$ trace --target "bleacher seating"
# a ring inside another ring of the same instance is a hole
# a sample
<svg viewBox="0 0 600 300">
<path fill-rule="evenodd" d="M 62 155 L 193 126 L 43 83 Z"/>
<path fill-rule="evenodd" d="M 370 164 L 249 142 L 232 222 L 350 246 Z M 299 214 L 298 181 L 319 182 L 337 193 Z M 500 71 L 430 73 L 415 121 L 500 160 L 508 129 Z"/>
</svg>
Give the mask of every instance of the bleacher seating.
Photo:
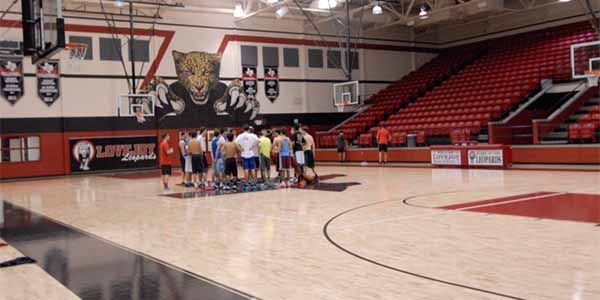
<svg viewBox="0 0 600 300">
<path fill-rule="evenodd" d="M 354 139 L 369 128 L 373 126 L 390 114 L 396 111 L 411 100 L 429 89 L 435 84 L 456 71 L 468 61 L 472 60 L 483 51 L 484 47 L 482 44 L 474 44 L 465 46 L 452 48 L 443 52 L 417 70 L 409 73 L 400 80 L 379 91 L 368 100 L 374 104 L 366 110 L 346 123 L 330 134 L 336 136 L 340 132 L 344 132 L 345 136 L 350 139 Z M 327 144 L 320 141 L 322 145 Z"/>
<path fill-rule="evenodd" d="M 424 132 L 428 136 L 450 135 L 453 130 L 469 130 L 471 134 L 478 134 L 483 126 L 492 120 L 499 119 L 515 105 L 523 101 L 527 95 L 538 89 L 540 79 L 552 78 L 560 80 L 569 78 L 569 44 L 594 40 L 594 32 L 588 24 L 581 23 L 573 25 L 563 26 L 551 31 L 545 30 L 499 39 L 491 42 L 487 53 L 460 72 L 398 112 L 379 124 L 387 127 L 393 132 Z"/>
<path fill-rule="evenodd" d="M 421 138 L 417 143 L 424 144 L 427 136 L 450 136 L 454 129 L 471 134 L 478 135 L 489 121 L 500 119 L 538 89 L 542 79 L 570 80 L 570 44 L 594 41 L 598 38 L 589 23 L 583 22 L 486 41 L 486 48 L 482 55 L 476 55 L 476 49 L 483 49 L 482 46 L 466 46 L 462 49 L 475 49 L 467 54 L 455 52 L 458 48 L 446 50 L 422 67 L 381 91 L 374 96 L 374 105 L 332 133 L 336 134 L 342 130 L 350 140 L 357 137 L 364 132 L 374 134 L 378 126 L 387 127 L 393 135 L 415 133 Z M 595 124 L 598 116 L 591 113 L 583 119 L 588 123 Z M 453 142 L 460 140 L 469 142 L 471 137 L 457 138 L 455 134 Z M 467 65 L 455 75 L 457 67 Z M 591 125 L 587 125 L 584 131 L 589 129 Z"/>
<path fill-rule="evenodd" d="M 571 142 L 584 141 L 588 141 L 597 142 L 596 134 L 595 133 L 598 128 L 600 128 L 600 105 L 596 105 L 586 114 L 578 118 L 577 123 L 570 125 L 568 131 L 568 137 Z"/>
</svg>

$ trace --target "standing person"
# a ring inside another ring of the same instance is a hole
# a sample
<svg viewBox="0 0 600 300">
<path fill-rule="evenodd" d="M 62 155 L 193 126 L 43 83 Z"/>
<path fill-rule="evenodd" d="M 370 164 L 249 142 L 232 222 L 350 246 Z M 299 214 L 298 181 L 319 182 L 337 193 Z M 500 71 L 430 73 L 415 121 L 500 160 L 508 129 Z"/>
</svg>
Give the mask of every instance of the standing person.
<svg viewBox="0 0 600 300">
<path fill-rule="evenodd" d="M 268 136 L 268 131 L 266 128 L 261 130 L 261 136 L 259 139 L 260 165 L 261 177 L 263 181 L 270 179 L 271 160 L 270 162 L 272 143 Z"/>
<path fill-rule="evenodd" d="M 186 166 L 185 159 L 186 152 L 185 148 L 186 142 L 189 138 L 188 131 L 184 131 L 180 133 L 178 145 L 179 149 L 180 156 L 179 154 L 182 177 L 181 181 L 182 180 L 181 184 L 184 185 L 187 183 L 187 174 L 185 170 L 185 164 Z"/>
<path fill-rule="evenodd" d="M 182 166 L 182 173 L 183 171 L 185 175 L 184 178 L 184 186 L 187 187 L 191 187 L 193 186 L 191 182 L 192 178 L 192 165 L 191 156 L 188 149 L 190 140 L 189 135 L 190 134 L 186 132 L 182 141 L 180 141 L 180 154 L 181 152 L 184 159 L 184 163 Z"/>
<path fill-rule="evenodd" d="M 241 149 L 242 165 L 244 172 L 246 183 L 246 187 L 251 185 L 254 190 L 256 187 L 256 165 L 254 155 L 254 149 L 258 142 L 258 138 L 254 134 L 250 132 L 250 127 L 244 124 L 243 129 L 245 131 L 236 138 L 235 143 L 240 146 Z"/>
<path fill-rule="evenodd" d="M 200 145 L 201 154 L 200 155 L 201 164 L 200 183 L 203 187 L 209 187 L 207 182 L 208 180 L 208 175 L 207 177 L 208 169 L 208 164 L 206 156 L 207 147 L 205 133 L 206 135 L 206 129 L 205 127 L 201 127 L 197 136 L 197 139 Z"/>
<path fill-rule="evenodd" d="M 252 147 L 253 157 L 255 161 L 255 168 L 256 166 L 255 172 L 258 173 L 258 172 L 260 164 L 260 154 L 259 147 L 258 136 L 255 132 L 254 128 L 251 125 L 249 128 L 249 132 L 257 138 L 257 143 Z M 257 178 L 255 178 L 255 183 L 256 185 Z M 258 174 L 255 176 L 258 177 Z"/>
<path fill-rule="evenodd" d="M 278 151 L 279 168 L 280 176 L 280 187 L 285 187 L 289 186 L 289 181 L 291 161 L 291 142 L 287 135 L 287 130 L 284 128 L 282 128 L 277 132 L 278 134 L 273 146 L 276 151 Z"/>
<path fill-rule="evenodd" d="M 341 164 L 342 163 L 346 161 L 346 152 L 348 144 L 347 141 L 343 132 L 340 132 L 337 138 L 337 148 L 338 158 Z"/>
<path fill-rule="evenodd" d="M 223 190 L 229 190 L 230 188 L 237 189 L 237 184 L 234 182 L 237 171 L 237 163 L 236 158 L 240 151 L 239 146 L 233 142 L 234 138 L 233 133 L 227 133 L 227 141 L 222 145 L 221 149 L 221 153 L 224 159 L 225 167 L 225 175 L 227 178 L 227 182 Z"/>
<path fill-rule="evenodd" d="M 159 147 L 159 164 L 161 168 L 161 174 L 164 191 L 166 192 L 170 191 L 169 186 L 169 177 L 172 173 L 172 169 L 171 162 L 169 155 L 173 153 L 173 148 L 168 144 L 170 137 L 168 133 L 162 133 L 162 141 Z"/>
<path fill-rule="evenodd" d="M 385 127 L 381 126 L 378 130 L 376 134 L 377 144 L 378 142 L 379 154 L 379 163 L 381 166 L 382 162 L 382 155 L 384 158 L 383 164 L 387 164 L 388 160 L 388 146 L 390 137 L 390 133 L 389 132 Z"/>
<path fill-rule="evenodd" d="M 296 178 L 299 185 L 303 184 L 304 167 L 305 163 L 304 147 L 306 143 L 304 139 L 304 136 L 300 130 L 300 124 L 296 123 L 293 127 L 291 140 L 293 144 L 292 148 L 293 148 L 295 162 Z"/>
<path fill-rule="evenodd" d="M 234 170 L 234 174 L 233 175 L 234 177 L 236 182 L 240 182 L 238 174 L 238 169 L 237 166 Z M 235 141 L 236 135 L 235 130 L 232 128 L 228 128 L 228 134 L 231 134 Z M 235 157 L 236 161 L 236 167 L 238 164 L 237 156 Z"/>
<path fill-rule="evenodd" d="M 215 129 L 213 138 L 211 142 L 211 154 L 213 166 L 213 180 L 215 184 L 219 189 L 223 189 L 223 182 L 224 162 L 222 158 L 221 150 L 225 141 L 225 140 L 222 134 L 223 130 Z"/>
<path fill-rule="evenodd" d="M 318 175 L 315 169 L 315 161 L 314 157 L 315 145 L 314 138 L 308 132 L 308 128 L 302 126 L 301 131 L 301 132 L 304 136 L 305 144 L 304 148 L 305 158 L 306 167 L 311 169 L 314 174 L 315 178 L 315 179 L 318 183 Z"/>
<path fill-rule="evenodd" d="M 188 145 L 188 150 L 190 157 L 191 155 L 192 169 L 191 180 L 194 187 L 199 188 L 201 183 L 201 179 L 203 170 L 202 153 L 201 147 L 200 143 L 197 138 L 198 134 L 195 130 L 190 133 L 190 141 Z"/>
</svg>

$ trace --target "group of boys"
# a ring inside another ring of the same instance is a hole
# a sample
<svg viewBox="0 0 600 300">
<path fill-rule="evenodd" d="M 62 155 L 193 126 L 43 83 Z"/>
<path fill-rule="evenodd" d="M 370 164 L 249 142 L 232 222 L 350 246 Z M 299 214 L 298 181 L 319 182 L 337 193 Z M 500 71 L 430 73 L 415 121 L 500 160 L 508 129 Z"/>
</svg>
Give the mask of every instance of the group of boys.
<svg viewBox="0 0 600 300">
<path fill-rule="evenodd" d="M 318 178 L 315 171 L 314 151 L 315 145 L 313 137 L 303 128 L 299 124 L 295 124 L 292 130 L 291 137 L 287 137 L 287 129 L 283 128 L 274 130 L 262 129 L 257 136 L 253 127 L 245 125 L 241 134 L 236 137 L 233 130 L 214 129 L 214 136 L 210 143 L 210 153 L 212 160 L 212 182 L 208 181 L 208 169 L 206 142 L 205 137 L 206 129 L 202 128 L 198 131 L 185 132 L 181 135 L 179 143 L 180 159 L 182 170 L 182 184 L 186 187 L 194 187 L 198 189 L 211 190 L 217 189 L 226 191 L 238 188 L 238 156 L 241 156 L 241 163 L 244 174 L 243 190 L 256 190 L 258 184 L 267 183 L 271 177 L 271 157 L 276 157 L 276 167 L 279 174 L 280 185 L 287 188 L 295 181 L 302 187 L 305 183 L 305 168 L 311 169 L 314 175 L 309 177 L 313 180 Z M 162 137 L 163 141 L 159 148 L 159 162 L 161 166 L 164 187 L 165 191 L 169 191 L 168 178 L 171 174 L 171 163 L 169 157 L 174 151 L 169 146 L 169 135 L 165 133 Z M 294 166 L 294 177 L 290 180 L 290 169 Z M 260 170 L 261 177 L 259 180 L 257 170 Z M 273 141 L 268 137 L 273 134 Z"/>
</svg>

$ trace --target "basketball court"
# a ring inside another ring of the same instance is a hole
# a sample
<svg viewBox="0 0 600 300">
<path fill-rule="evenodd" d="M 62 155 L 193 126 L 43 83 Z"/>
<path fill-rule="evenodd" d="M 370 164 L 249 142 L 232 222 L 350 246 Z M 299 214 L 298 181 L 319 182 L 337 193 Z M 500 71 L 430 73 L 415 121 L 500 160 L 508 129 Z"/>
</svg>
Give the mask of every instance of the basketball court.
<svg viewBox="0 0 600 300">
<path fill-rule="evenodd" d="M 600 41 L 595 13 L 600 3 L 569 1 L 460 1 L 456 2 L 325 0 L 205 0 L 161 1 L 10 0 L 0 6 L 0 300 L 132 299 L 289 300 L 322 299 L 364 300 L 429 299 L 600 299 L 600 93 Z"/>
</svg>

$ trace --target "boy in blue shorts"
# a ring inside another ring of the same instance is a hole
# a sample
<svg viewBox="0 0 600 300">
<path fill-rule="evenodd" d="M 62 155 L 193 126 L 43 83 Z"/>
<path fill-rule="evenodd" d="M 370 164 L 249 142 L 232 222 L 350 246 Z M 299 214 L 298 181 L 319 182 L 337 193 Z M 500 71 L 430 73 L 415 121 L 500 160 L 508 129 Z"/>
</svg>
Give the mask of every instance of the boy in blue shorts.
<svg viewBox="0 0 600 300">
<path fill-rule="evenodd" d="M 252 189 L 256 189 L 256 178 L 257 180 L 256 171 L 256 163 L 255 159 L 254 150 L 257 146 L 259 142 L 258 137 L 254 134 L 250 132 L 248 125 L 244 125 L 243 128 L 244 132 L 236 138 L 235 142 L 241 149 L 242 165 L 244 172 L 247 186 L 252 186 Z"/>
</svg>

